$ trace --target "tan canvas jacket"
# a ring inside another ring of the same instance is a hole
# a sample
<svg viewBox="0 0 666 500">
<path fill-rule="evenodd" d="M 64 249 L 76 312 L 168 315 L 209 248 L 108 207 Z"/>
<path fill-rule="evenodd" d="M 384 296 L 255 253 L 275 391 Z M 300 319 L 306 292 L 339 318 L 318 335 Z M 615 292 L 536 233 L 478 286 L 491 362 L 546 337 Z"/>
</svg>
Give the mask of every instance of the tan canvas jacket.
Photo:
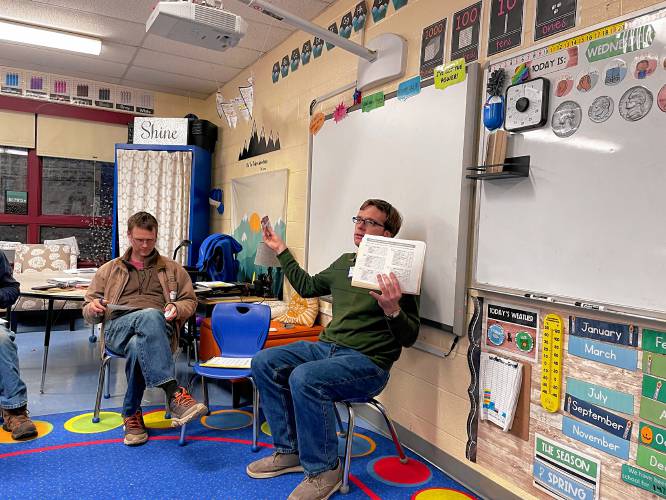
<svg viewBox="0 0 666 500">
<path fill-rule="evenodd" d="M 162 286 L 165 302 L 174 304 L 178 313 L 174 320 L 175 332 L 171 340 L 171 345 L 173 352 L 177 347 L 181 328 L 196 310 L 197 301 L 189 275 L 181 265 L 171 259 L 159 255 L 156 264 L 159 280 Z M 110 315 L 110 310 L 103 316 L 98 316 L 90 311 L 90 304 L 93 299 L 105 298 L 109 303 L 117 303 L 122 294 L 129 280 L 129 272 L 122 260 L 129 258 L 127 254 L 122 257 L 111 260 L 102 266 L 95 274 L 85 296 L 83 315 L 88 322 L 95 324 L 106 320 Z M 176 300 L 170 300 L 170 295 L 172 291 L 176 292 Z"/>
</svg>

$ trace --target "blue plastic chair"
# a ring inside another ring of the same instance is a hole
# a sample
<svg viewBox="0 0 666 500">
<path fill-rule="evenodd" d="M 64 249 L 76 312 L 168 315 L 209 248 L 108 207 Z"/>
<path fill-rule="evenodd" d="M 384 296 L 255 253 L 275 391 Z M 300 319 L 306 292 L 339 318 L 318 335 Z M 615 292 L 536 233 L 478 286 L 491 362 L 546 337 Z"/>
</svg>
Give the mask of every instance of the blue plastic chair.
<svg viewBox="0 0 666 500">
<path fill-rule="evenodd" d="M 213 311 L 211 321 L 213 336 L 220 350 L 222 356 L 243 358 L 252 357 L 264 347 L 269 331 L 271 315 L 271 309 L 266 304 L 241 303 L 221 303 L 216 305 Z M 204 403 L 209 407 L 209 398 L 206 379 L 229 380 L 233 379 L 246 378 L 250 379 L 253 389 L 253 428 L 252 451 L 258 451 L 258 431 L 259 397 L 258 391 L 252 378 L 250 369 L 220 368 L 202 367 L 198 361 L 193 367 L 195 373 L 202 377 Z"/>
</svg>

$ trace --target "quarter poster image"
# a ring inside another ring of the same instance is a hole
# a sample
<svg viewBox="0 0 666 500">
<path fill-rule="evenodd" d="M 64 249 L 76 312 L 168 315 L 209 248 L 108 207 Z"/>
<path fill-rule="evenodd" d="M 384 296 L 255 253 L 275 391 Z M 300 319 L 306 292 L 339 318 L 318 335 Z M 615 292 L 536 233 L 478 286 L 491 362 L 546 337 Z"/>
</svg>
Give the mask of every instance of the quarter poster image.
<svg viewBox="0 0 666 500">
<path fill-rule="evenodd" d="M 571 136 L 577 131 L 580 126 L 582 118 L 582 113 L 580 105 L 574 101 L 565 101 L 558 106 L 552 115 L 551 126 L 554 133 L 559 137 L 563 138 Z"/>
</svg>

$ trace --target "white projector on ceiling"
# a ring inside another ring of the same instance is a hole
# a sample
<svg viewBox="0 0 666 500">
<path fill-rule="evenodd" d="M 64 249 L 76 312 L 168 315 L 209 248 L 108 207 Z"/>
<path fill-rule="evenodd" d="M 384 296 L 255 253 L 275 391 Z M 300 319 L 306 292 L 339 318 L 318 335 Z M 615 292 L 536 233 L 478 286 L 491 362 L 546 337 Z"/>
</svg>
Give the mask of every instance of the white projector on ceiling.
<svg viewBox="0 0 666 500">
<path fill-rule="evenodd" d="M 202 5 L 188 1 L 159 1 L 146 23 L 146 32 L 178 41 L 214 50 L 223 51 L 230 47 L 236 46 L 247 30 L 247 23 L 238 15 L 215 8 Z"/>
</svg>

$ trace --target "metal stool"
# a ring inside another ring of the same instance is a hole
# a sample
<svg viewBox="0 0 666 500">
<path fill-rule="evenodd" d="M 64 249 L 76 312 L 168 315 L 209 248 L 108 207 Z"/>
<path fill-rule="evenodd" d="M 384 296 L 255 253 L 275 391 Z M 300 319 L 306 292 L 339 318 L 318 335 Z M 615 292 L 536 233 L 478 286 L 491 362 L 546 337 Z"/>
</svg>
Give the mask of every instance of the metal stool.
<svg viewBox="0 0 666 500">
<path fill-rule="evenodd" d="M 348 482 L 352 451 L 352 446 L 355 421 L 355 413 L 353 405 L 362 404 L 366 404 L 374 408 L 383 416 L 397 451 L 401 463 L 405 464 L 408 460 L 400 443 L 394 426 L 385 407 L 373 398 L 366 402 L 359 402 L 339 401 L 346 407 L 348 414 L 348 425 L 346 431 L 345 430 L 337 409 L 335 407 L 335 414 L 340 430 L 340 435 L 346 439 L 345 446 L 343 476 L 343 482 L 339 492 L 346 494 L 349 490 L 349 486 Z"/>
</svg>

